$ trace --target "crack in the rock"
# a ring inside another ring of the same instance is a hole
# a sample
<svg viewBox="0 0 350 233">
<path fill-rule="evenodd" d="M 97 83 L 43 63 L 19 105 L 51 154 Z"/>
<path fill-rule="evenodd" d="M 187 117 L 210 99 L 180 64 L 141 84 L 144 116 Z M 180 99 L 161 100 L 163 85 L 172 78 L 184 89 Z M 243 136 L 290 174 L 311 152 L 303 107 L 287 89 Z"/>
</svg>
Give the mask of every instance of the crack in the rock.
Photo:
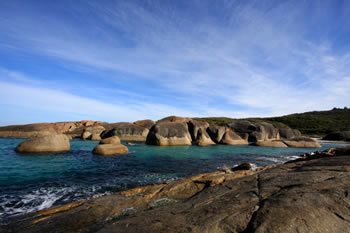
<svg viewBox="0 0 350 233">
<path fill-rule="evenodd" d="M 346 219 L 341 215 L 336 212 L 333 212 L 336 216 L 342 220 L 350 223 L 350 220 Z"/>
<path fill-rule="evenodd" d="M 251 214 L 251 216 L 247 225 L 245 229 L 239 233 L 248 233 L 252 232 L 253 225 L 253 221 L 254 221 L 258 212 L 262 205 L 264 200 L 262 200 L 261 191 L 261 183 L 260 176 L 258 173 L 256 176 L 256 181 L 257 193 L 256 193 L 259 199 L 258 203 L 255 206 L 255 208 Z"/>
</svg>

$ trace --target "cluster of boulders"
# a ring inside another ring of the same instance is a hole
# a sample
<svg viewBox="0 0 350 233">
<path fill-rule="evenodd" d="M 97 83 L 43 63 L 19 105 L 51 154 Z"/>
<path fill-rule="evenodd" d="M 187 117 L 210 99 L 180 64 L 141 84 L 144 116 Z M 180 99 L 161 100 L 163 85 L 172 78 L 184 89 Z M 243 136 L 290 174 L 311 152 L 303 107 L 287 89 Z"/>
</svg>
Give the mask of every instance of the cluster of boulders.
<svg viewBox="0 0 350 233">
<path fill-rule="evenodd" d="M 151 128 L 146 140 L 146 144 L 163 146 L 176 145 L 197 145 L 204 146 L 217 144 L 240 145 L 245 145 L 249 142 L 253 142 L 257 146 L 282 147 L 320 147 L 319 143 L 313 139 L 305 137 L 302 137 L 300 131 L 289 128 L 275 128 L 272 124 L 264 122 L 254 123 L 246 120 L 236 121 L 226 126 L 211 126 L 206 122 L 198 121 L 187 118 L 172 117 L 158 122 Z"/>
<path fill-rule="evenodd" d="M 31 137 L 27 139 L 21 143 L 15 148 L 16 152 L 25 153 L 52 153 L 70 151 L 70 141 L 68 136 L 63 134 L 57 134 L 51 133 L 53 134 L 44 134 L 36 136 Z M 120 143 L 120 139 L 116 136 L 111 137 L 107 138 L 101 140 L 99 145 L 94 148 L 93 153 L 97 155 L 106 155 L 123 154 L 128 152 L 128 148 Z"/>
<path fill-rule="evenodd" d="M 86 140 L 92 140 L 97 141 L 101 140 L 101 136 L 100 135 L 105 129 L 104 127 L 100 125 L 95 125 L 97 126 L 91 126 L 84 129 L 81 135 L 81 139 Z"/>
<path fill-rule="evenodd" d="M 131 123 L 127 122 L 122 122 L 110 124 L 102 122 L 92 121 L 86 121 L 66 123 L 39 124 L 27 125 L 20 127 L 11 126 L 5 127 L 7 131 L 9 128 L 18 129 L 30 132 L 30 136 L 39 136 L 45 133 L 50 134 L 66 134 L 70 140 L 73 137 L 79 137 L 84 140 L 92 140 L 99 141 L 103 139 L 115 136 L 124 141 L 144 141 L 147 145 L 170 146 L 177 146 L 194 145 L 205 146 L 218 144 L 235 145 L 246 145 L 250 142 L 257 146 L 280 147 L 320 147 L 318 142 L 310 138 L 302 137 L 300 131 L 289 128 L 278 128 L 271 124 L 266 122 L 253 122 L 246 120 L 237 120 L 225 126 L 221 126 L 211 125 L 207 122 L 186 118 L 171 116 L 155 122 L 151 120 L 144 120 Z M 3 132 L 0 128 L 0 132 Z"/>
</svg>

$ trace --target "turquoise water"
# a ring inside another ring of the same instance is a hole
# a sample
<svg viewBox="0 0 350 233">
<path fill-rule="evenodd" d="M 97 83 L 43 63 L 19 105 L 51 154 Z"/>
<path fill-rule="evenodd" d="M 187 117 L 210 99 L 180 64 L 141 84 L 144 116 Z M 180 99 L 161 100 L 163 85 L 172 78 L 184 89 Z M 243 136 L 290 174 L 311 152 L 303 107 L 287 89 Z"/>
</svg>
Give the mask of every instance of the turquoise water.
<svg viewBox="0 0 350 233">
<path fill-rule="evenodd" d="M 149 146 L 139 143 L 128 145 L 129 153 L 125 155 L 107 156 L 95 156 L 91 152 L 98 142 L 75 139 L 71 141 L 71 151 L 63 153 L 43 155 L 18 154 L 14 150 L 23 139 L 12 139 L 0 138 L 0 217 L 3 221 L 12 216 L 39 210 L 73 201 L 95 197 L 122 190 L 142 185 L 158 183 L 204 172 L 233 167 L 243 162 L 248 162 L 257 167 L 281 163 L 297 157 L 303 153 L 315 151 L 315 149 L 293 148 L 270 148 L 266 147 L 218 145 L 206 147 L 189 146 L 173 147 L 165 147 Z M 323 150 L 327 148 L 344 146 L 340 144 L 335 145 L 329 144 L 317 150 Z"/>
</svg>

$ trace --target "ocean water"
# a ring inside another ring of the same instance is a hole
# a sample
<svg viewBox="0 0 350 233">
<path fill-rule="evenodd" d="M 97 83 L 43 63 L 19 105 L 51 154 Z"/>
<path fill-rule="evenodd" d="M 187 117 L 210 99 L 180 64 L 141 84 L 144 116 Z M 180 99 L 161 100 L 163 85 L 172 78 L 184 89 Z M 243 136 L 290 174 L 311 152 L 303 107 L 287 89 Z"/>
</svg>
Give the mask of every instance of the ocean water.
<svg viewBox="0 0 350 233">
<path fill-rule="evenodd" d="M 245 161 L 257 167 L 282 163 L 295 158 L 304 153 L 316 151 L 315 149 L 295 148 L 273 148 L 263 147 L 218 145 L 206 147 L 190 146 L 166 147 L 148 146 L 142 143 L 136 143 L 132 145 L 128 145 L 129 153 L 124 155 L 106 156 L 95 156 L 91 152 L 98 142 L 75 139 L 71 141 L 71 151 L 63 153 L 40 155 L 15 153 L 14 148 L 25 139 L 16 139 L 0 138 L 0 223 L 6 221 L 9 217 L 31 212 L 74 201 L 96 197 L 138 186 L 164 182 L 200 173 L 233 167 Z M 320 151 L 332 147 L 345 146 L 341 144 L 324 144 L 322 148 L 316 149 Z"/>
</svg>

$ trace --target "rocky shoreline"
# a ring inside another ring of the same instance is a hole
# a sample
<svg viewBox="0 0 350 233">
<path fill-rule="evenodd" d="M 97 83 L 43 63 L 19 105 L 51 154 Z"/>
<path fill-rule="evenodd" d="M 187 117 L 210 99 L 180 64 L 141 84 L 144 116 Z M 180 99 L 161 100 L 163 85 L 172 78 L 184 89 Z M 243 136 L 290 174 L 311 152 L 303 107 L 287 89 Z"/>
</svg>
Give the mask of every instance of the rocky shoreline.
<svg viewBox="0 0 350 233">
<path fill-rule="evenodd" d="M 313 153 L 302 158 L 273 167 L 269 167 L 253 170 L 246 165 L 226 170 L 203 174 L 163 184 L 142 187 L 86 201 L 77 202 L 27 215 L 13 218 L 8 225 L 1 226 L 0 232 L 350 232 L 350 147 L 333 149 L 319 153 Z"/>
</svg>

